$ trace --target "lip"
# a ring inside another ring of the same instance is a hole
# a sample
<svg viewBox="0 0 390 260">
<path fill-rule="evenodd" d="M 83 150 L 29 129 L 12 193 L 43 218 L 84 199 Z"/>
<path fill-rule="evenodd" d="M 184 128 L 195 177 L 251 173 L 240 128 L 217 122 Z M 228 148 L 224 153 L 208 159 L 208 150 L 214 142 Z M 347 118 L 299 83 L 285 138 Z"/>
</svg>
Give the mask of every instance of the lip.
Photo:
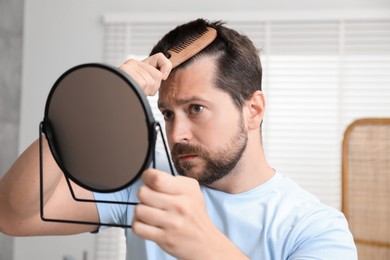
<svg viewBox="0 0 390 260">
<path fill-rule="evenodd" d="M 178 159 L 182 161 L 186 161 L 195 159 L 197 156 L 196 154 L 186 154 L 178 156 Z"/>
</svg>

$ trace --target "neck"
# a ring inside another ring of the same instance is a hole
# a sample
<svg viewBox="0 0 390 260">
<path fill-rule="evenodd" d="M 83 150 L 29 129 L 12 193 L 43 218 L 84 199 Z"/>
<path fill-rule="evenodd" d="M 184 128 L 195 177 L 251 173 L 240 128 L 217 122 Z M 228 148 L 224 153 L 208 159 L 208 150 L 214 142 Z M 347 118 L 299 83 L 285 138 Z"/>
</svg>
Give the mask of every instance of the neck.
<svg viewBox="0 0 390 260">
<path fill-rule="evenodd" d="M 211 188 L 216 189 L 227 193 L 234 194 L 245 192 L 250 190 L 264 183 L 274 176 L 275 173 L 268 163 L 265 156 L 260 136 L 257 131 L 256 136 L 249 136 L 247 146 L 240 160 L 230 174 L 208 186 Z"/>
</svg>

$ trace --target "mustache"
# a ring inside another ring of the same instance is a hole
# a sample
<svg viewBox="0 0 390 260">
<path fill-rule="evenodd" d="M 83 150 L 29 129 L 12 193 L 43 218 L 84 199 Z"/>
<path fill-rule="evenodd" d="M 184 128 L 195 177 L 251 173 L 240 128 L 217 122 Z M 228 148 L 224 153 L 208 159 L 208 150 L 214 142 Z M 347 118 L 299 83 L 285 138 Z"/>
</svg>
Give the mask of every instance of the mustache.
<svg viewBox="0 0 390 260">
<path fill-rule="evenodd" d="M 173 147 L 171 151 L 172 158 L 174 161 L 178 159 L 180 155 L 187 154 L 195 154 L 199 156 L 204 158 L 208 158 L 208 154 L 202 147 L 195 145 L 186 144 L 176 143 Z"/>
</svg>

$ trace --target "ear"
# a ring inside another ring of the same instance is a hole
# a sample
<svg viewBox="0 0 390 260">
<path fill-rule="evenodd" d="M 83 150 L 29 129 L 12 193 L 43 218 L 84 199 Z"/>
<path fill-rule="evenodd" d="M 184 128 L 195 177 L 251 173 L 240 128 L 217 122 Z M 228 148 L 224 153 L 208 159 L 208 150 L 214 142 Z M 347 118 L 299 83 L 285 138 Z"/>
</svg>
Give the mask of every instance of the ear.
<svg viewBox="0 0 390 260">
<path fill-rule="evenodd" d="M 245 102 L 246 103 L 247 113 L 247 126 L 249 130 L 255 130 L 259 128 L 263 120 L 265 107 L 265 102 L 264 95 L 262 91 L 258 90 L 259 91 L 256 91 L 252 94 L 250 99 Z"/>
</svg>

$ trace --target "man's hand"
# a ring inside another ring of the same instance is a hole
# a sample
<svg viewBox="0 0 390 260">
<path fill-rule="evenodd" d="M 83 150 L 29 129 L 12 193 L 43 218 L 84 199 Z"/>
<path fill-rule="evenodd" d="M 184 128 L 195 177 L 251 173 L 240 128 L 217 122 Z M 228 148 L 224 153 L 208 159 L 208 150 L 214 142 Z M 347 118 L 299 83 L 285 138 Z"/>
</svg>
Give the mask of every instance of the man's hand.
<svg viewBox="0 0 390 260">
<path fill-rule="evenodd" d="M 123 63 L 119 68 L 133 78 L 143 90 L 146 96 L 151 96 L 155 95 L 160 87 L 161 81 L 167 79 L 172 69 L 172 63 L 162 53 L 158 53 L 141 61 L 130 59 Z"/>
<path fill-rule="evenodd" d="M 163 250 L 180 259 L 247 259 L 235 246 L 232 242 L 225 237 L 213 224 L 207 214 L 205 202 L 198 183 L 195 179 L 179 176 L 175 177 L 154 169 L 149 169 L 142 174 L 142 179 L 145 185 L 140 188 L 138 196 L 141 203 L 136 206 L 132 226 L 134 233 L 142 238 L 156 242 Z"/>
</svg>

